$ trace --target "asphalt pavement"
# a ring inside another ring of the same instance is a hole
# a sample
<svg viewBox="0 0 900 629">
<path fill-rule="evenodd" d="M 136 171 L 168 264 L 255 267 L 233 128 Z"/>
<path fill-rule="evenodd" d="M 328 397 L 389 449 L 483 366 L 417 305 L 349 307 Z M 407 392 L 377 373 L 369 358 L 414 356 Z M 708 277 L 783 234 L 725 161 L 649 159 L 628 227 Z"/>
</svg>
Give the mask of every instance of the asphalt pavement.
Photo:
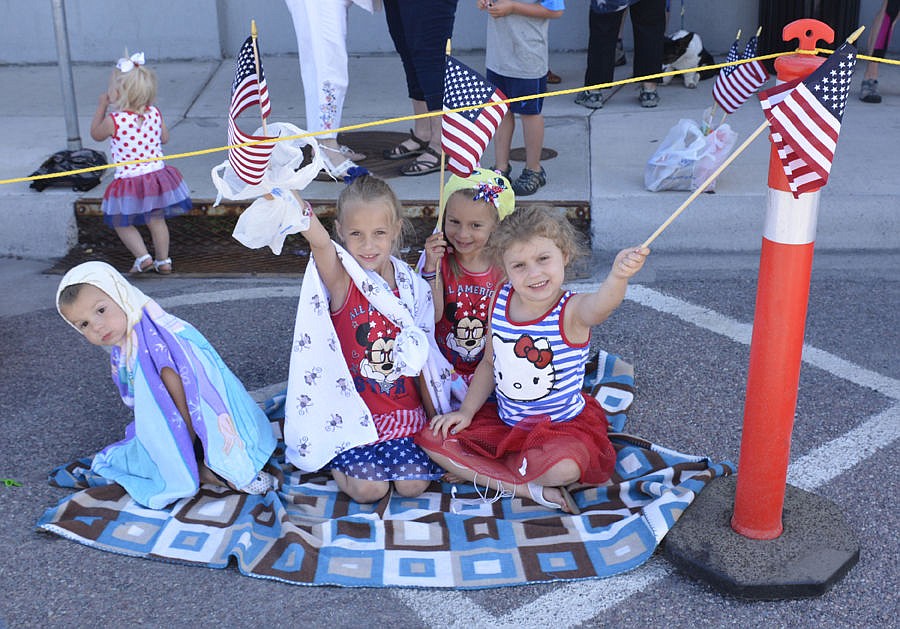
<svg viewBox="0 0 900 629">
<path fill-rule="evenodd" d="M 900 116 L 900 75 L 883 72 L 885 104 L 872 106 L 851 100 L 831 181 L 823 193 L 788 481 L 833 501 L 860 542 L 860 562 L 823 597 L 754 603 L 726 596 L 680 572 L 659 554 L 632 572 L 608 579 L 469 592 L 293 586 L 241 576 L 233 567 L 218 571 L 112 555 L 36 531 L 34 526 L 43 511 L 68 493 L 47 485 L 47 473 L 52 467 L 92 453 L 120 436 L 129 417 L 110 380 L 104 353 L 80 339 L 56 313 L 52 300 L 59 277 L 43 274 L 51 257 L 21 253 L 0 259 L 0 476 L 22 482 L 20 488 L 0 485 L 0 512 L 6 534 L 0 537 L 0 627 L 249 627 L 284 622 L 304 627 L 350 627 L 365 624 L 415 627 L 896 627 L 899 585 L 900 261 L 896 209 L 895 147 Z M 675 450 L 738 461 L 769 148 L 760 140 L 656 244 L 647 264 L 611 319 L 595 330 L 594 343 L 633 362 L 638 387 L 627 430 Z M 678 85 L 662 87 L 662 106 L 641 111 L 629 86 L 593 114 L 571 103 L 570 97 L 547 102 L 548 145 L 560 150 L 559 161 L 550 160 L 551 183 L 541 193 L 542 200 L 590 200 L 597 271 L 575 287 L 586 290 L 601 279 L 619 241 L 633 243 L 649 235 L 687 193 L 650 193 L 642 190 L 642 164 L 678 117 L 697 117 L 709 103 L 709 80 L 693 91 Z M 212 342 L 248 388 L 263 398 L 285 381 L 299 283 L 295 279 L 147 277 L 135 281 L 173 314 L 193 322 Z M 27 112 L 0 88 L 0 126 L 12 143 L 0 153 L 0 174 L 15 177 L 34 167 L 50 152 L 65 147 L 61 119 L 49 101 L 36 98 Z M 202 88 L 177 92 L 169 85 L 160 98 L 184 101 L 184 117 L 173 121 L 173 152 L 223 144 L 225 93 L 230 64 L 181 65 L 184 81 L 203 70 Z M 35 193 L 21 183 L 0 190 L 6 231 L 72 202 L 79 195 L 60 190 Z M 374 71 L 397 60 L 376 57 L 350 61 L 361 94 L 385 76 Z M 77 67 L 77 76 L 92 78 L 99 90 L 79 92 L 81 114 L 88 115 L 105 80 L 106 68 Z M 209 163 L 179 163 L 196 195 L 210 194 Z M 396 180 L 401 198 L 427 198 L 438 176 Z M 577 87 L 581 56 L 561 55 L 551 65 L 566 81 L 561 87 Z M 758 108 L 744 107 L 730 122 L 745 137 L 762 119 Z M 296 58 L 277 59 L 265 66 L 270 79 L 295 70 Z M 407 112 L 396 103 L 373 102 L 368 119 Z M 314 184 L 308 195 L 326 198 L 335 194 L 333 184 Z M 0 86 L 6 86 L 14 70 L 0 67 Z M 292 109 L 303 115 L 296 85 Z M 350 122 L 366 116 L 355 108 Z"/>
</svg>

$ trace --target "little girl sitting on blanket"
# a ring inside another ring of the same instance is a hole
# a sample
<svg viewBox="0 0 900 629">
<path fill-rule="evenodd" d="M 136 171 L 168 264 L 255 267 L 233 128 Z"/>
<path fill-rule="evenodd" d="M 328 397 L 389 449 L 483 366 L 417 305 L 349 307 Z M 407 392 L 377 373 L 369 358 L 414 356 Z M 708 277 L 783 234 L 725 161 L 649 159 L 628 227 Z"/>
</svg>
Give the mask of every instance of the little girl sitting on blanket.
<svg viewBox="0 0 900 629">
<path fill-rule="evenodd" d="M 339 244 L 333 241 L 306 202 L 304 212 L 311 222 L 303 233 L 311 246 L 312 259 L 304 276 L 295 328 L 285 410 L 285 439 L 287 460 L 303 471 L 330 469 L 339 489 L 359 503 L 378 502 L 393 487 L 400 496 L 415 497 L 444 473 L 414 442 L 413 435 L 425 426 L 433 405 L 449 410 L 446 391 L 453 372 L 433 343 L 434 309 L 429 287 L 406 263 L 391 254 L 397 249 L 403 224 L 400 203 L 388 184 L 358 167 L 345 180 L 350 181 L 338 198 L 334 227 Z M 425 390 L 420 392 L 419 374 Z"/>
<path fill-rule="evenodd" d="M 126 428 L 126 438 L 103 449 L 93 458 L 92 471 L 121 485 L 138 504 L 158 510 L 179 499 L 196 495 L 201 483 L 223 485 L 245 493 L 262 494 L 274 487 L 274 478 L 262 470 L 277 445 L 269 420 L 207 340 L 191 325 L 164 311 L 157 303 L 125 280 L 114 268 L 104 262 L 94 261 L 75 266 L 60 281 L 56 301 L 59 314 L 91 343 L 109 349 L 113 379 L 125 404 L 134 410 L 134 421 Z"/>
<path fill-rule="evenodd" d="M 444 219 L 440 229 L 426 239 L 421 275 L 432 287 L 435 306 L 435 336 L 438 347 L 464 381 L 469 382 L 483 354 L 489 307 L 503 277 L 503 271 L 487 254 L 486 246 L 491 234 L 502 219 L 515 210 L 515 195 L 508 180 L 500 174 L 477 167 L 468 177 L 451 176 L 444 187 L 442 202 Z"/>
<path fill-rule="evenodd" d="M 606 320 L 623 300 L 628 281 L 642 266 L 649 249 L 631 248 L 619 252 L 605 281 L 592 293 L 575 294 L 563 288 L 566 267 L 578 252 L 575 230 L 565 217 L 551 211 L 537 208 L 519 208 L 499 224 L 487 246 L 496 261 L 501 263 L 508 279 L 492 303 L 485 353 L 474 374 L 460 410 L 434 416 L 428 429 L 419 432 L 415 441 L 451 475 L 495 489 L 495 495 L 527 497 L 548 508 L 578 511 L 565 487 L 577 481 L 598 485 L 608 480 L 614 468 L 616 455 L 607 435 L 608 420 L 596 399 L 581 393 L 592 327 Z M 491 392 L 496 394 L 497 404 L 486 402 Z"/>
</svg>

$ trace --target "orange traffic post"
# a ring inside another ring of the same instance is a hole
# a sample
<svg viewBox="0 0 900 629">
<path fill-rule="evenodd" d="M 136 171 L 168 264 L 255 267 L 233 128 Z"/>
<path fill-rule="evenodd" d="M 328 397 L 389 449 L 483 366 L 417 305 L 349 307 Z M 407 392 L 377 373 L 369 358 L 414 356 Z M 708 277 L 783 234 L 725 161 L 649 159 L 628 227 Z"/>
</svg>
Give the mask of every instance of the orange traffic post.
<svg viewBox="0 0 900 629">
<path fill-rule="evenodd" d="M 763 233 L 747 385 L 735 502 L 731 525 L 734 531 L 752 539 L 765 540 L 777 538 L 783 531 L 782 518 L 793 421 L 796 408 L 820 191 L 805 192 L 796 198 L 792 195 L 774 144 L 771 149 L 768 179 L 768 201 Z M 834 31 L 819 21 L 806 19 L 793 22 L 783 29 L 784 40 L 800 38 L 800 50 L 815 50 L 817 40 L 833 41 Z M 807 78 L 825 59 L 809 54 L 798 54 L 775 59 L 778 83 Z"/>
</svg>

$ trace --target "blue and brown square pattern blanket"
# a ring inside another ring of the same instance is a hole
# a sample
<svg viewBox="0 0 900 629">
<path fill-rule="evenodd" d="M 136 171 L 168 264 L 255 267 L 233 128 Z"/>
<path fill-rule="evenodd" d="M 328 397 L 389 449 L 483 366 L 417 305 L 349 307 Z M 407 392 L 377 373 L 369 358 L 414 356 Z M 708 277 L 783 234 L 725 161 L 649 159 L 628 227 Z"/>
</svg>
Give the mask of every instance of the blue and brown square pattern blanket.
<svg viewBox="0 0 900 629">
<path fill-rule="evenodd" d="M 618 455 L 612 483 L 602 487 L 585 487 L 572 492 L 582 514 L 574 515 L 551 511 L 526 499 L 505 497 L 491 502 L 482 499 L 472 485 L 434 482 L 424 494 L 412 499 L 390 494 L 376 504 L 360 505 L 341 493 L 327 472 L 303 474 L 284 461 L 282 439 L 266 468 L 282 481 L 279 490 L 262 495 L 249 495 L 205 484 L 197 494 L 157 511 L 140 506 L 119 486 L 91 472 L 89 457 L 60 467 L 51 473 L 50 484 L 77 490 L 46 511 L 37 527 L 91 547 L 130 556 L 223 569 L 233 560 L 241 574 L 301 585 L 326 585 L 352 587 L 418 587 L 476 589 L 605 577 L 628 571 L 647 561 L 668 531 L 703 488 L 714 478 L 734 473 L 735 465 L 676 452 L 623 432 L 634 391 L 633 369 L 618 357 L 602 351 L 585 380 L 585 389 L 600 400 L 611 422 L 610 437 Z M 280 438 L 283 397 L 277 396 L 265 402 L 275 432 Z"/>
</svg>

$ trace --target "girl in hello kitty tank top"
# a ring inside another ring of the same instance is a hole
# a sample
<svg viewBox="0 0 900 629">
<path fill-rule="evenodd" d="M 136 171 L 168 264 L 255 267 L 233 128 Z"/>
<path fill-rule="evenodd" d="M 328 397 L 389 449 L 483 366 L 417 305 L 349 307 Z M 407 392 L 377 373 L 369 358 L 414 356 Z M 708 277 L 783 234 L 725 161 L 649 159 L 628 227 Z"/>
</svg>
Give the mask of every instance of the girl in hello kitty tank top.
<svg viewBox="0 0 900 629">
<path fill-rule="evenodd" d="M 169 255 L 169 234 L 165 218 L 182 214 L 192 207 L 189 191 L 179 171 L 161 160 L 116 166 L 113 180 L 105 191 L 102 207 L 106 224 L 112 227 L 135 259 L 129 272 L 135 274 L 153 269 L 162 274 L 172 273 L 172 261 Z M 91 137 L 98 142 L 109 138 L 112 163 L 117 163 L 163 157 L 161 145 L 167 143 L 169 134 L 158 108 L 152 105 L 156 97 L 157 81 L 155 73 L 144 65 L 144 53 L 136 53 L 127 58 L 120 59 L 112 73 L 108 90 L 101 95 L 91 125 Z M 150 255 L 137 226 L 146 224 L 152 239 L 155 258 Z M 113 112 L 106 113 L 111 104 L 116 108 Z"/>
<path fill-rule="evenodd" d="M 597 400 L 581 392 L 589 349 L 591 328 L 607 319 L 623 300 L 628 281 L 642 266 L 649 249 L 636 247 L 619 252 L 606 279 L 594 293 L 577 294 L 563 289 L 566 267 L 579 252 L 576 233 L 564 215 L 540 208 L 519 208 L 499 224 L 488 245 L 495 260 L 502 265 L 508 279 L 493 304 L 488 333 L 490 339 L 459 411 L 435 416 L 415 441 L 449 474 L 488 488 L 495 498 L 510 496 L 529 498 L 546 507 L 571 512 L 579 510 L 565 487 L 573 483 L 602 484 L 609 479 L 615 464 L 615 452 L 607 436 L 608 421 Z M 497 403 L 486 402 L 492 392 L 496 394 Z"/>
</svg>

